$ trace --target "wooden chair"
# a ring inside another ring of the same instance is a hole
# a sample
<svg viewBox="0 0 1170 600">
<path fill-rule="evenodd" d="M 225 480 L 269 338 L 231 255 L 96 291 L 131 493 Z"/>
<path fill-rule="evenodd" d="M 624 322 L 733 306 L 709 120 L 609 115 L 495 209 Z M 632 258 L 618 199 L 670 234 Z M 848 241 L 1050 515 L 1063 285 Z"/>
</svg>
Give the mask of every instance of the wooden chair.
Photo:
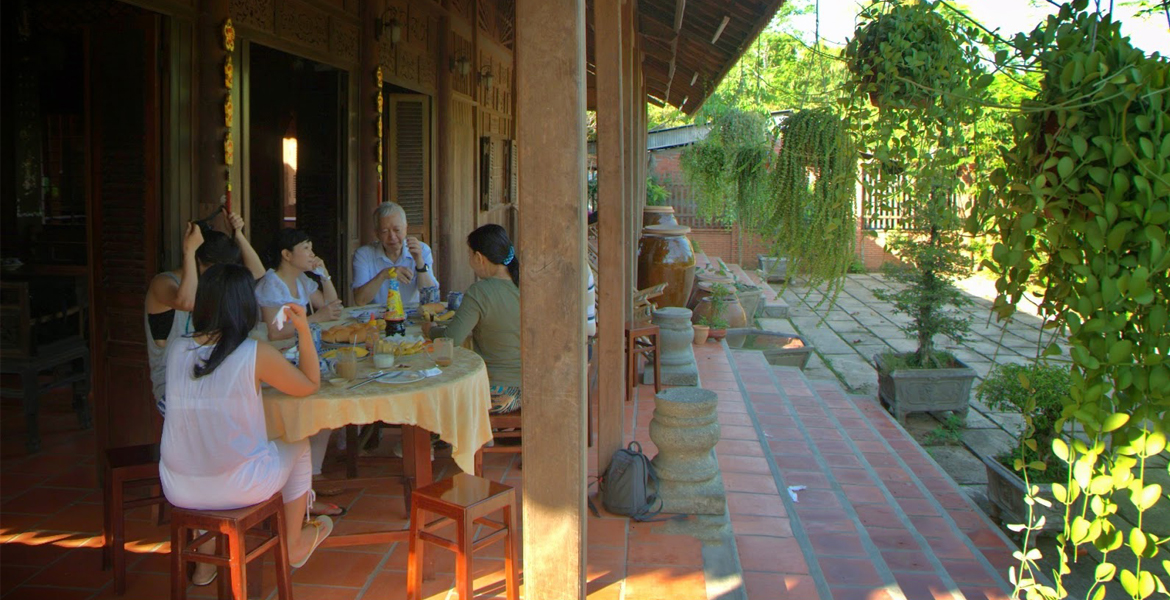
<svg viewBox="0 0 1170 600">
<path fill-rule="evenodd" d="M 40 394 L 50 389 L 71 384 L 74 391 L 73 406 L 81 428 L 87 429 L 92 425 L 87 402 L 89 382 L 89 352 L 85 339 L 85 314 L 88 302 L 88 292 L 83 280 L 79 279 L 72 291 L 50 282 L 37 286 L 25 281 L 3 281 L 0 285 L 0 373 L 17 373 L 21 380 L 21 388 L 0 388 L 0 395 L 22 397 L 27 431 L 26 448 L 30 454 L 40 450 L 40 441 L 38 419 Z M 70 374 L 58 377 L 55 372 L 63 365 L 71 365 Z M 48 370 L 56 376 L 42 384 L 39 375 Z M 38 297 L 33 299 L 29 294 L 35 291 Z"/>
<path fill-rule="evenodd" d="M 517 506 L 515 490 L 509 486 L 479 477 L 461 473 L 451 478 L 437 482 L 414 491 L 410 516 L 410 533 L 408 553 L 407 600 L 416 600 L 421 598 L 425 542 L 453 551 L 456 556 L 456 590 L 461 600 L 471 600 L 473 596 L 472 562 L 474 552 L 503 539 L 504 545 L 506 592 L 508 600 L 519 600 L 519 566 L 516 549 L 518 531 L 514 524 Z M 453 540 L 434 534 L 453 523 L 455 535 Z M 475 540 L 475 529 L 478 524 L 495 530 Z M 432 513 L 441 517 L 433 522 L 423 524 L 424 513 Z M 502 512 L 502 518 L 499 522 L 487 517 L 497 512 Z"/>
<path fill-rule="evenodd" d="M 159 446 L 154 444 L 106 449 L 103 525 L 102 571 L 113 568 L 116 594 L 122 595 L 125 591 L 126 581 L 125 537 L 125 511 L 142 506 L 155 506 L 158 511 L 157 517 L 160 523 L 166 502 L 162 494 L 159 472 Z M 148 496 L 126 500 L 125 492 L 127 488 L 151 486 Z"/>
<path fill-rule="evenodd" d="M 626 355 L 627 365 L 627 401 L 632 401 L 637 384 L 637 358 L 648 353 L 652 353 L 655 393 L 661 391 L 661 362 L 658 347 L 659 326 L 646 323 L 642 324 L 627 322 L 625 328 Z"/>
<path fill-rule="evenodd" d="M 260 504 L 239 509 L 223 511 L 202 511 L 174 508 L 171 520 L 171 570 L 172 600 L 186 599 L 187 582 L 186 567 L 187 562 L 215 564 L 219 568 L 219 597 L 246 600 L 251 595 L 259 596 L 261 588 L 261 571 L 257 568 L 249 575 L 249 565 L 259 567 L 263 560 L 254 563 L 268 551 L 274 551 L 277 577 L 277 589 L 280 600 L 292 600 L 292 593 L 283 499 L 279 492 Z M 263 538 L 251 551 L 246 548 L 246 535 L 250 532 L 261 534 Z M 215 554 L 205 554 L 198 551 L 199 546 L 212 539 L 216 541 Z M 191 536 L 197 530 L 204 530 L 203 535 Z"/>
</svg>

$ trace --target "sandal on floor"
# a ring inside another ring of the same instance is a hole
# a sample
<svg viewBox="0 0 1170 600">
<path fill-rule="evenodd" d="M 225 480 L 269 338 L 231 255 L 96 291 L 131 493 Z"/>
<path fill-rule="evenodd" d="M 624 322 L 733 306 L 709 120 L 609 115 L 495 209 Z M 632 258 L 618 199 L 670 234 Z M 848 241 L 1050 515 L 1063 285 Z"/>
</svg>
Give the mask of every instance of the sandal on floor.
<svg viewBox="0 0 1170 600">
<path fill-rule="evenodd" d="M 319 502 L 314 502 L 315 505 L 320 505 L 326 508 L 330 512 L 315 512 L 311 505 L 309 510 L 310 516 L 324 516 L 334 518 L 344 517 L 348 512 L 347 508 L 339 505 L 327 502 Z M 321 495 L 318 491 L 318 495 Z"/>
<path fill-rule="evenodd" d="M 192 574 L 191 583 L 196 586 L 200 587 L 204 587 L 209 585 L 215 581 L 217 577 L 218 573 L 218 568 L 213 570 L 211 576 L 204 581 L 200 581 L 196 579 L 194 573 Z"/>
<path fill-rule="evenodd" d="M 307 562 L 317 548 L 332 532 L 334 527 L 333 522 L 328 516 L 323 515 L 316 518 L 309 523 L 315 527 L 315 537 L 311 549 L 303 559 L 297 562 L 289 563 L 292 568 L 300 568 Z"/>
</svg>

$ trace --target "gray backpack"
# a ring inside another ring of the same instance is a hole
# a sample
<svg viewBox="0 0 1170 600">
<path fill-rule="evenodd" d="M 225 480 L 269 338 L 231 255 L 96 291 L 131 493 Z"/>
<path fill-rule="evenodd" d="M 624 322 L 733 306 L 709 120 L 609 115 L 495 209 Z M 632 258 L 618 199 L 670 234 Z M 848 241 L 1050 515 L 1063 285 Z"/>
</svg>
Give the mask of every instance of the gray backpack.
<svg viewBox="0 0 1170 600">
<path fill-rule="evenodd" d="M 599 480 L 599 489 L 603 505 L 608 511 L 619 515 L 628 516 L 639 522 L 650 520 L 662 511 L 662 499 L 658 496 L 659 486 L 657 474 L 649 459 L 643 454 L 640 444 L 632 441 L 627 448 L 615 452 L 609 465 L 604 474 Z M 591 506 L 596 515 L 597 510 Z"/>
</svg>

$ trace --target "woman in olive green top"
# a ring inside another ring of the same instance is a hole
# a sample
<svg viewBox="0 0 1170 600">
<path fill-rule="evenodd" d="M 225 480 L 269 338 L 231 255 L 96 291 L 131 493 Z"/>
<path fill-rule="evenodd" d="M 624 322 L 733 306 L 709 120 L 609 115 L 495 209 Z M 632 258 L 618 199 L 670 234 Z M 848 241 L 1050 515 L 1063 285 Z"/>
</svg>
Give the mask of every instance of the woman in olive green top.
<svg viewBox="0 0 1170 600">
<path fill-rule="evenodd" d="M 462 345 L 468 336 L 472 337 L 476 351 L 485 360 L 491 387 L 493 413 L 512 412 L 520 408 L 521 397 L 519 262 L 505 230 L 500 225 L 490 224 L 481 227 L 470 233 L 468 239 L 470 266 L 479 280 L 468 288 L 455 315 L 443 332 L 436 328 L 427 332 L 430 337 L 446 336 L 452 339 L 455 345 Z"/>
</svg>

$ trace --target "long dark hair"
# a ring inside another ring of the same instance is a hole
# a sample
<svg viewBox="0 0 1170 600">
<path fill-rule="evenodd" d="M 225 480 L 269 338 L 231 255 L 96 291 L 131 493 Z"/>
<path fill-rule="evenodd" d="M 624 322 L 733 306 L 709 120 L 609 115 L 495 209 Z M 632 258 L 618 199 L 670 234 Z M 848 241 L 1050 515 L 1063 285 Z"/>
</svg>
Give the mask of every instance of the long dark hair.
<svg viewBox="0 0 1170 600">
<path fill-rule="evenodd" d="M 234 239 L 223 233 L 200 224 L 204 241 L 196 251 L 196 258 L 200 264 L 208 267 L 219 264 L 240 264 L 242 255 L 241 251 Z"/>
<path fill-rule="evenodd" d="M 514 284 L 519 285 L 520 268 L 519 259 L 511 242 L 504 228 L 496 224 L 490 224 L 479 227 L 468 235 L 467 242 L 470 249 L 480 253 L 492 263 L 505 265 Z"/>
<path fill-rule="evenodd" d="M 300 230 L 291 228 L 282 228 L 276 234 L 269 245 L 265 258 L 268 267 L 272 269 L 278 269 L 282 260 L 282 251 L 287 250 L 291 250 L 301 243 L 311 240 L 310 236 L 306 233 Z"/>
<path fill-rule="evenodd" d="M 222 264 L 210 267 L 200 278 L 194 307 L 191 314 L 193 327 L 196 334 L 218 334 L 214 347 L 206 362 L 195 366 L 194 377 L 199 378 L 210 374 L 247 339 L 249 333 L 257 324 L 259 309 L 254 292 L 255 280 L 251 272 L 241 265 Z"/>
</svg>

